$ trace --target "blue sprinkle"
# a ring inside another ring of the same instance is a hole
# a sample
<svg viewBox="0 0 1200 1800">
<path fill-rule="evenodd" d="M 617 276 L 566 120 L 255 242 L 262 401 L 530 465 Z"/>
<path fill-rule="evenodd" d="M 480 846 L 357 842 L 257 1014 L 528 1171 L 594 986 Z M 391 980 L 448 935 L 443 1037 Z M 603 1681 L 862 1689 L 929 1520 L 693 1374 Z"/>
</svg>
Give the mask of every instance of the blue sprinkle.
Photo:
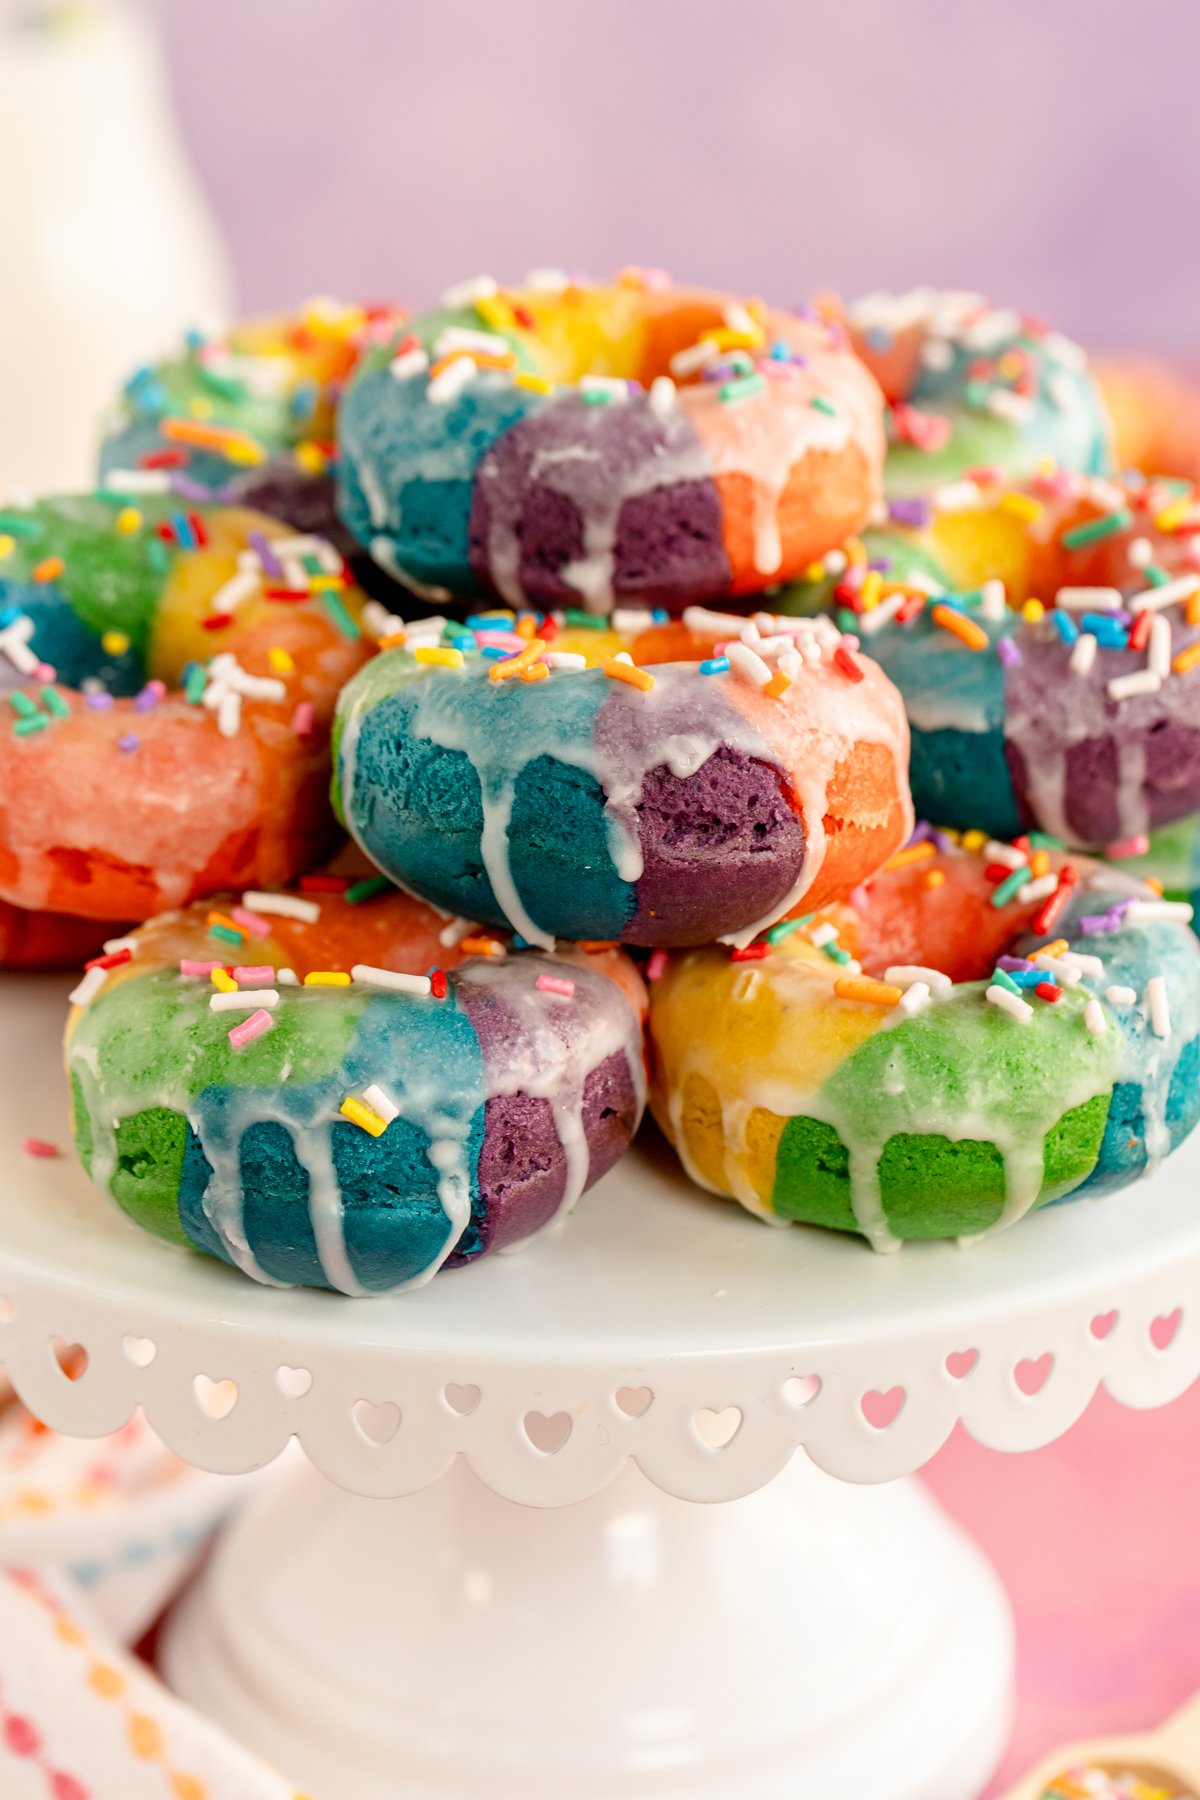
<svg viewBox="0 0 1200 1800">
<path fill-rule="evenodd" d="M 657 625 L 664 625 L 670 622 L 671 616 L 667 610 L 662 608 L 654 608 L 651 613 L 652 622 Z"/>
<path fill-rule="evenodd" d="M 1080 620 L 1081 627 L 1094 635 L 1101 646 L 1108 648 L 1125 649 L 1128 643 L 1128 633 L 1114 617 L 1108 614 L 1084 613 Z"/>
<path fill-rule="evenodd" d="M 484 660 L 494 661 L 506 658 L 513 653 L 506 649 L 499 646 L 484 646 L 481 653 Z"/>
<path fill-rule="evenodd" d="M 1068 646 L 1072 645 L 1078 640 L 1080 633 L 1079 627 L 1066 611 L 1056 608 L 1050 612 L 1049 616 L 1054 627 L 1057 631 L 1063 644 Z"/>
<path fill-rule="evenodd" d="M 173 512 L 170 516 L 170 523 L 181 548 L 191 550 L 198 547 L 198 539 L 189 519 L 181 512 Z"/>
<path fill-rule="evenodd" d="M 713 675 L 722 674 L 729 671 L 730 665 L 728 657 L 723 656 L 702 660 L 699 665 L 699 673 L 706 675 Z"/>
<path fill-rule="evenodd" d="M 21 609 L 16 605 L 11 603 L 0 609 L 0 629 L 4 629 L 13 624 L 22 616 Z"/>
</svg>

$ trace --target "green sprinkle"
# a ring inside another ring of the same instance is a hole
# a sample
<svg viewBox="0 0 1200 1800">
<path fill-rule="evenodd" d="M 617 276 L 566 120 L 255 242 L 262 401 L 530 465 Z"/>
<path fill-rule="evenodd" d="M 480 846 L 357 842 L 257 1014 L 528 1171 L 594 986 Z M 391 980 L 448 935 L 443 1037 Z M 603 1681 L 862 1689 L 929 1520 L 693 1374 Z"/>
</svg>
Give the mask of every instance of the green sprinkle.
<svg viewBox="0 0 1200 1800">
<path fill-rule="evenodd" d="M 349 905 L 356 905 L 382 894 L 392 889 L 393 885 L 386 876 L 379 875 L 361 880 L 345 890 L 344 899 Z"/>
<path fill-rule="evenodd" d="M 810 914 L 797 918 L 784 921 L 771 928 L 767 933 L 767 943 L 774 945 L 784 940 L 796 931 L 809 924 L 816 915 Z"/>
<path fill-rule="evenodd" d="M 988 385 L 984 382 L 976 380 L 966 382 L 964 389 L 964 399 L 969 406 L 977 410 L 986 409 L 990 392 Z"/>
<path fill-rule="evenodd" d="M 606 406 L 613 402 L 614 396 L 608 390 L 587 388 L 579 390 L 579 396 L 585 405 L 594 406 Z"/>
<path fill-rule="evenodd" d="M 822 396 L 813 396 L 810 401 L 810 407 L 832 417 L 837 417 L 837 407 Z"/>
<path fill-rule="evenodd" d="M 1061 851 L 1066 848 L 1064 841 L 1044 832 L 1034 830 L 1029 833 L 1031 848 Z"/>
<path fill-rule="evenodd" d="M 993 889 L 990 897 L 991 905 L 998 909 L 1007 904 L 1031 878 L 1028 865 L 1023 865 L 1019 868 L 1014 870 Z"/>
<path fill-rule="evenodd" d="M 764 391 L 766 387 L 765 378 L 756 371 L 725 382 L 719 388 L 719 399 L 722 403 L 731 404 L 746 400 Z"/>
<path fill-rule="evenodd" d="M 214 924 L 209 929 L 209 935 L 220 939 L 233 945 L 241 946 L 244 940 L 240 933 L 220 924 Z"/>
<path fill-rule="evenodd" d="M 993 971 L 990 984 L 1004 988 L 1008 992 L 1021 996 L 1022 991 L 1019 985 L 1011 979 L 1007 972 L 997 967 Z"/>
<path fill-rule="evenodd" d="M 41 712 L 18 719 L 13 726 L 13 733 L 17 736 L 28 736 L 49 726 L 50 722 L 49 716 Z"/>
<path fill-rule="evenodd" d="M 147 535 L 144 540 L 146 559 L 154 573 L 166 574 L 170 566 L 170 556 L 166 545 L 163 540 L 156 535 Z"/>
<path fill-rule="evenodd" d="M 592 614 L 575 609 L 567 609 L 564 613 L 564 620 L 567 625 L 572 627 L 602 631 L 609 629 L 609 622 L 606 617 Z"/>
<path fill-rule="evenodd" d="M 18 689 L 11 692 L 9 696 L 9 703 L 12 708 L 20 717 L 25 718 L 35 716 L 38 712 L 38 708 L 32 699 L 24 692 Z"/>
<path fill-rule="evenodd" d="M 303 568 L 312 576 L 318 576 L 324 573 L 322 566 L 318 558 L 310 552 L 303 555 L 300 560 Z"/>
<path fill-rule="evenodd" d="M 1148 584 L 1153 587 L 1160 587 L 1167 584 L 1170 579 L 1167 571 L 1158 565 L 1149 564 L 1144 568 L 1143 574 Z"/>
<path fill-rule="evenodd" d="M 839 629 L 845 632 L 853 632 L 858 624 L 858 616 L 850 608 L 839 608 L 836 616 Z"/>
<path fill-rule="evenodd" d="M 348 611 L 339 595 L 327 589 L 322 596 L 324 607 L 330 619 L 345 636 L 352 639 L 358 638 L 361 634 L 359 626 Z"/>
<path fill-rule="evenodd" d="M 0 532 L 18 538 L 35 539 L 44 535 L 45 527 L 41 521 L 22 514 L 0 514 Z"/>
<path fill-rule="evenodd" d="M 184 685 L 185 699 L 192 704 L 198 704 L 202 701 L 207 685 L 207 672 L 203 665 L 193 663 L 188 670 Z"/>
<path fill-rule="evenodd" d="M 1127 529 L 1132 525 L 1132 515 L 1128 508 L 1119 508 L 1110 513 L 1072 528 L 1063 534 L 1061 541 L 1064 547 L 1070 550 L 1084 547 Z"/>
<path fill-rule="evenodd" d="M 57 718 L 62 719 L 70 716 L 70 708 L 65 699 L 55 687 L 47 685 L 40 690 L 40 698 L 50 714 Z"/>
<path fill-rule="evenodd" d="M 249 391 L 244 381 L 214 371 L 202 362 L 195 360 L 194 365 L 202 385 L 222 398 L 232 401 L 241 401 L 247 397 Z"/>
<path fill-rule="evenodd" d="M 851 961 L 850 953 L 831 942 L 822 946 L 825 956 L 843 966 Z"/>
</svg>

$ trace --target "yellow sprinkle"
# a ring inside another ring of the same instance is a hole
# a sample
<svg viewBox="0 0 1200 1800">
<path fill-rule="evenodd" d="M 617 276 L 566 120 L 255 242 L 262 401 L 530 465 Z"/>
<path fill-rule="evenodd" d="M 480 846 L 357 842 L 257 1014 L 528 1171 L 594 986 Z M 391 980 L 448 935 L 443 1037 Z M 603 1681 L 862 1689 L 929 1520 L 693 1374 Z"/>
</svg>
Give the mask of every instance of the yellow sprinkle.
<svg viewBox="0 0 1200 1800">
<path fill-rule="evenodd" d="M 136 532 L 141 528 L 143 521 L 141 512 L 135 507 L 123 507 L 116 516 L 115 525 L 118 532 L 124 535 L 130 535 Z"/>
<path fill-rule="evenodd" d="M 1044 503 L 1029 495 L 1017 492 L 1012 492 L 1005 495 L 999 502 L 998 509 L 1025 522 L 1033 522 L 1040 518 L 1045 510 Z"/>
<path fill-rule="evenodd" d="M 924 876 L 924 884 L 926 888 L 931 889 L 940 888 L 945 882 L 945 872 L 940 869 L 929 869 Z"/>
<path fill-rule="evenodd" d="M 339 1109 L 342 1115 L 375 1138 L 381 1137 L 387 1128 L 386 1121 L 372 1108 L 362 1101 L 352 1096 L 346 1096 Z"/>
<path fill-rule="evenodd" d="M 719 351 L 744 350 L 755 350 L 762 347 L 764 336 L 761 331 L 747 332 L 727 327 L 715 327 L 701 331 L 699 341 L 714 344 Z"/>
<path fill-rule="evenodd" d="M 449 646 L 423 646 L 417 648 L 414 654 L 417 663 L 441 667 L 454 668 L 461 667 L 464 661 L 463 654 L 459 649 Z"/>
<path fill-rule="evenodd" d="M 223 993 L 238 992 L 238 983 L 222 968 L 214 968 L 210 973 L 210 979 L 214 988 Z"/>
<path fill-rule="evenodd" d="M 523 650 L 512 657 L 499 662 L 492 663 L 489 669 L 489 678 L 495 683 L 518 676 L 524 668 L 537 661 L 546 649 L 545 641 L 535 637 L 528 641 Z"/>
<path fill-rule="evenodd" d="M 784 671 L 778 669 L 763 689 L 764 694 L 770 698 L 780 698 L 793 685 L 792 680 Z"/>
<path fill-rule="evenodd" d="M 930 841 L 926 840 L 901 850 L 892 857 L 884 867 L 889 872 L 917 862 L 927 860 L 936 853 L 935 845 Z"/>
<path fill-rule="evenodd" d="M 318 475 L 324 472 L 327 462 L 325 454 L 315 442 L 305 441 L 297 446 L 294 454 L 297 465 L 304 472 L 311 475 Z"/>
<path fill-rule="evenodd" d="M 191 417 L 200 421 L 205 421 L 211 419 L 214 410 L 212 401 L 206 397 L 196 396 L 191 399 L 188 405 L 188 410 Z"/>
<path fill-rule="evenodd" d="M 554 384 L 550 379 L 542 375 L 524 371 L 518 371 L 514 377 L 514 383 L 517 387 L 531 391 L 544 394 L 553 392 Z"/>
<path fill-rule="evenodd" d="M 1029 598 L 1021 606 L 1022 617 L 1028 622 L 1037 623 L 1044 617 L 1045 609 L 1044 605 L 1038 598 Z"/>
<path fill-rule="evenodd" d="M 480 318 L 495 331 L 501 331 L 515 326 L 515 318 L 511 304 L 501 294 L 481 297 L 475 301 L 475 309 Z"/>
<path fill-rule="evenodd" d="M 942 605 L 934 605 L 931 615 L 934 623 L 955 636 L 971 650 L 980 651 L 988 648 L 989 640 L 985 631 L 971 619 L 949 607 Z"/>
<path fill-rule="evenodd" d="M 815 583 L 824 580 L 827 572 L 824 562 L 816 561 L 807 566 L 803 574 L 803 578 L 806 582 Z"/>
<path fill-rule="evenodd" d="M 304 986 L 327 987 L 336 987 L 349 986 L 352 980 L 348 973 L 337 971 L 312 971 L 304 976 Z"/>
<path fill-rule="evenodd" d="M 881 573 L 877 570 L 872 570 L 864 577 L 859 592 L 859 599 L 864 611 L 872 610 L 879 603 L 883 582 Z"/>
<path fill-rule="evenodd" d="M 979 829 L 973 828 L 963 832 L 961 842 L 964 849 L 972 853 L 977 853 L 981 851 L 988 840 L 988 834 Z"/>
<path fill-rule="evenodd" d="M 622 681 L 644 692 L 652 690 L 655 685 L 655 678 L 648 671 L 630 663 L 621 661 L 614 657 L 603 664 L 603 671 L 606 676 Z"/>
<path fill-rule="evenodd" d="M 1156 515 L 1154 522 L 1157 529 L 1164 532 L 1171 532 L 1178 529 L 1189 520 L 1192 512 L 1192 502 L 1190 498 L 1180 500 L 1165 508 Z"/>
<path fill-rule="evenodd" d="M 269 666 L 275 674 L 285 677 L 294 674 L 296 666 L 293 658 L 287 650 L 278 646 L 269 648 L 268 655 Z"/>
<path fill-rule="evenodd" d="M 1196 643 L 1182 651 L 1173 659 L 1172 666 L 1174 672 L 1181 674 L 1188 673 L 1200 660 L 1200 643 Z"/>
<path fill-rule="evenodd" d="M 548 666 L 540 662 L 531 664 L 522 669 L 520 679 L 526 683 L 535 682 L 547 678 L 550 672 Z"/>
<path fill-rule="evenodd" d="M 102 648 L 106 655 L 115 656 L 122 656 L 130 649 L 130 640 L 128 635 L 120 631 L 110 630 L 102 634 L 101 641 Z"/>
<path fill-rule="evenodd" d="M 11 535 L 5 534 L 0 534 L 0 560 L 6 558 L 12 553 L 15 548 L 15 540 Z"/>
<path fill-rule="evenodd" d="M 881 1006 L 889 1007 L 898 1005 L 903 997 L 903 989 L 894 985 L 860 976 L 856 977 L 841 977 L 834 981 L 834 992 L 840 998 L 862 1001 Z"/>
</svg>

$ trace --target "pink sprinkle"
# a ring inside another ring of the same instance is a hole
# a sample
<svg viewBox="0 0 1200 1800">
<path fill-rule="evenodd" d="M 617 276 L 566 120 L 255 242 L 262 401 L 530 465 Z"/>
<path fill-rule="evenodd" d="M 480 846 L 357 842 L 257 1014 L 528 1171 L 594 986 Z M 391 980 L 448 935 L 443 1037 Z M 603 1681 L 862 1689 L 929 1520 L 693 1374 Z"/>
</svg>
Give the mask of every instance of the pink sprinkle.
<svg viewBox="0 0 1200 1800">
<path fill-rule="evenodd" d="M 869 892 L 866 885 L 861 884 L 852 889 L 848 897 L 849 904 L 854 911 L 861 913 L 865 912 L 869 904 Z"/>
<path fill-rule="evenodd" d="M 502 630 L 490 630 L 482 629 L 475 632 L 476 643 L 480 648 L 493 647 L 518 651 L 524 648 L 526 640 L 515 633 Z"/>
<path fill-rule="evenodd" d="M 313 704 L 309 701 L 302 701 L 297 706 L 293 715 L 292 725 L 296 735 L 304 738 L 312 735 L 314 728 L 315 717 Z"/>
<path fill-rule="evenodd" d="M 1150 841 L 1147 835 L 1139 834 L 1110 845 L 1106 849 L 1107 858 L 1114 860 L 1141 856 L 1149 853 Z"/>
<path fill-rule="evenodd" d="M 190 959 L 182 959 L 179 966 L 181 975 L 188 977 L 208 978 L 214 970 L 224 966 L 220 961 L 198 961 Z"/>
<path fill-rule="evenodd" d="M 648 981 L 654 982 L 661 978 L 667 966 L 667 952 L 665 948 L 660 947 L 653 950 L 646 966 L 646 977 Z"/>
<path fill-rule="evenodd" d="M 239 1049 L 271 1029 L 273 1022 L 270 1013 L 263 1009 L 258 1009 L 241 1023 L 230 1030 L 227 1035 L 230 1042 L 235 1049 Z"/>
<path fill-rule="evenodd" d="M 260 938 L 270 937 L 272 933 L 271 923 L 261 915 L 248 910 L 243 907 L 234 907 L 231 912 L 232 919 L 252 936 Z"/>
<path fill-rule="evenodd" d="M 25 1155 L 37 1158 L 57 1158 L 61 1153 L 58 1146 L 48 1141 L 31 1137 L 24 1140 L 22 1144 L 22 1150 Z"/>
<path fill-rule="evenodd" d="M 535 987 L 541 991 L 550 992 L 568 997 L 572 996 L 575 991 L 575 985 L 573 981 L 552 975 L 541 974 L 536 978 Z"/>
<path fill-rule="evenodd" d="M 45 662 L 39 663 L 35 672 L 38 681 L 44 684 L 55 684 L 57 677 L 56 667 Z"/>
<path fill-rule="evenodd" d="M 254 966 L 238 966 L 233 969 L 233 977 L 240 987 L 252 987 L 274 986 L 276 971 L 272 965 L 256 965 Z"/>
</svg>

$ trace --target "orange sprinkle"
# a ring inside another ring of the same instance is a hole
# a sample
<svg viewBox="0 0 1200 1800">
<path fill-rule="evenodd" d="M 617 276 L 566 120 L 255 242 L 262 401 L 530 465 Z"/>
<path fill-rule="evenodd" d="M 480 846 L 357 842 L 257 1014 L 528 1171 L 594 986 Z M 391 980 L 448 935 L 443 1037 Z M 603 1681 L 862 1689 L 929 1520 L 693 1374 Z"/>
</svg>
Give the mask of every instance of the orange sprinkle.
<svg viewBox="0 0 1200 1800">
<path fill-rule="evenodd" d="M 791 678 L 781 670 L 777 670 L 763 690 L 766 696 L 772 698 L 780 698 L 793 684 Z"/>
<path fill-rule="evenodd" d="M 550 672 L 546 663 L 538 662 L 529 665 L 522 669 L 520 679 L 527 684 L 547 678 Z"/>
<path fill-rule="evenodd" d="M 1186 622 L 1190 627 L 1200 624 L 1200 590 L 1198 590 L 1187 600 L 1185 612 Z"/>
<path fill-rule="evenodd" d="M 461 947 L 468 955 L 481 955 L 491 957 L 502 957 L 506 955 L 505 946 L 495 939 L 487 936 L 468 936 L 461 941 Z"/>
<path fill-rule="evenodd" d="M 1143 878 L 1148 886 L 1161 896 L 1164 891 L 1164 885 L 1161 878 L 1153 876 L 1145 876 Z"/>
<path fill-rule="evenodd" d="M 512 678 L 520 674 L 524 668 L 538 661 L 546 648 L 545 642 L 539 638 L 535 637 L 529 640 L 522 651 L 507 659 L 492 663 L 489 669 L 490 681 L 497 682 Z"/>
<path fill-rule="evenodd" d="M 842 548 L 849 564 L 856 565 L 864 565 L 869 561 L 867 551 L 861 540 L 856 537 L 849 537 Z"/>
<path fill-rule="evenodd" d="M 44 583 L 55 581 L 64 573 L 65 567 L 64 559 L 59 556 L 50 556 L 39 562 L 32 570 L 32 578 L 35 582 Z"/>
<path fill-rule="evenodd" d="M 1043 849 L 1039 849 L 1030 856 L 1030 876 L 1036 879 L 1045 876 L 1049 871 L 1050 865 L 1048 852 Z"/>
<path fill-rule="evenodd" d="M 644 692 L 650 691 L 655 685 L 655 677 L 647 671 L 630 663 L 621 661 L 614 657 L 603 664 L 603 671 L 606 676 L 622 681 Z"/>
<path fill-rule="evenodd" d="M 940 869 L 929 869 L 924 876 L 924 884 L 926 888 L 931 889 L 939 888 L 945 884 L 946 877 L 944 871 Z"/>
<path fill-rule="evenodd" d="M 901 850 L 892 857 L 885 866 L 887 871 L 899 869 L 916 862 L 926 860 L 936 854 L 936 847 L 933 842 L 926 840 Z"/>
<path fill-rule="evenodd" d="M 1069 944 L 1068 940 L 1060 938 L 1043 947 L 1039 954 L 1055 957 L 1059 956 L 1069 949 Z"/>
<path fill-rule="evenodd" d="M 1175 673 L 1184 674 L 1191 670 L 1200 660 L 1200 643 L 1196 643 L 1187 648 L 1174 657 L 1172 664 Z"/>
<path fill-rule="evenodd" d="M 578 947 L 588 954 L 599 954 L 619 948 L 619 942 L 615 940 L 578 940 Z"/>
<path fill-rule="evenodd" d="M 515 621 L 514 630 L 517 635 L 528 641 L 536 635 L 536 618 L 531 614 L 523 614 Z"/>
<path fill-rule="evenodd" d="M 471 350 L 460 350 L 450 352 L 436 361 L 429 367 L 428 376 L 431 381 L 454 362 L 465 356 L 478 367 L 503 370 L 512 370 L 516 363 L 515 354 L 511 352 L 500 354 Z"/>
<path fill-rule="evenodd" d="M 181 418 L 165 418 L 160 425 L 161 435 L 169 440 L 201 447 L 226 451 L 255 460 L 265 460 L 265 450 L 245 433 L 232 429 Z"/>
<path fill-rule="evenodd" d="M 903 998 L 903 988 L 866 977 L 839 977 L 834 983 L 834 992 L 840 998 L 861 1001 L 885 1007 L 897 1006 Z"/>
<path fill-rule="evenodd" d="M 975 651 L 987 649 L 989 642 L 987 635 L 980 626 L 952 608 L 942 605 L 934 605 L 931 615 L 935 623 L 955 636 L 969 648 Z"/>
<path fill-rule="evenodd" d="M 206 916 L 206 925 L 210 927 L 214 925 L 219 925 L 230 931 L 235 932 L 243 942 L 247 936 L 245 930 L 226 914 L 216 911 L 210 911 Z"/>
<path fill-rule="evenodd" d="M 407 640 L 407 632 L 403 630 L 397 630 L 377 639 L 378 649 L 384 650 L 402 646 Z"/>
</svg>

